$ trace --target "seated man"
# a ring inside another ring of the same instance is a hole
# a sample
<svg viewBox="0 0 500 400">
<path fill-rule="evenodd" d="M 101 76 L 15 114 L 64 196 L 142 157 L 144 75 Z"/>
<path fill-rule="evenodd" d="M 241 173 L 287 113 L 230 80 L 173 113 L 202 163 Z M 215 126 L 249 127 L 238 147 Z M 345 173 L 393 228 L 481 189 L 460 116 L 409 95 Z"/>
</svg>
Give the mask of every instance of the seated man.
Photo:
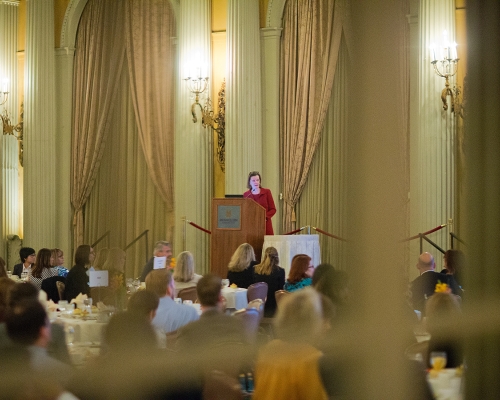
<svg viewBox="0 0 500 400">
<path fill-rule="evenodd" d="M 172 256 L 172 251 L 169 243 L 165 241 L 158 241 L 155 245 L 153 256 L 148 261 L 144 267 L 140 278 L 141 282 L 144 282 L 149 272 L 153 270 L 154 264 L 154 257 L 167 257 L 166 263 L 167 267 L 170 263 Z"/>
<path fill-rule="evenodd" d="M 159 269 L 150 271 L 146 278 L 146 289 L 156 293 L 160 299 L 156 314 L 152 321 L 152 325 L 166 333 L 173 332 L 190 322 L 198 319 L 198 312 L 194 307 L 183 304 L 177 304 L 173 299 L 175 288 L 171 271 L 167 269 Z"/>
<path fill-rule="evenodd" d="M 6 326 L 9 337 L 13 343 L 25 347 L 29 350 L 30 356 L 31 366 L 37 375 L 55 383 L 57 382 L 63 386 L 68 382 L 74 372 L 71 367 L 49 356 L 47 352 L 47 348 L 51 338 L 51 327 L 46 313 L 43 307 L 39 301 L 32 299 L 24 299 L 8 309 L 6 317 Z"/>
<path fill-rule="evenodd" d="M 26 247 L 22 247 L 19 252 L 21 261 L 21 263 L 14 265 L 13 270 L 13 275 L 17 275 L 20 279 L 23 272 L 29 273 L 31 270 L 32 264 L 34 264 L 36 260 L 36 251 L 32 248 Z"/>
<path fill-rule="evenodd" d="M 411 282 L 411 290 L 412 296 L 411 298 L 414 309 L 423 312 L 425 311 L 425 300 L 429 297 L 434 294 L 436 285 L 438 283 L 444 283 L 448 284 L 448 277 L 447 275 L 435 272 L 435 263 L 434 258 L 430 253 L 426 252 L 420 255 L 416 266 L 420 273 L 420 276 L 415 279 Z"/>
</svg>

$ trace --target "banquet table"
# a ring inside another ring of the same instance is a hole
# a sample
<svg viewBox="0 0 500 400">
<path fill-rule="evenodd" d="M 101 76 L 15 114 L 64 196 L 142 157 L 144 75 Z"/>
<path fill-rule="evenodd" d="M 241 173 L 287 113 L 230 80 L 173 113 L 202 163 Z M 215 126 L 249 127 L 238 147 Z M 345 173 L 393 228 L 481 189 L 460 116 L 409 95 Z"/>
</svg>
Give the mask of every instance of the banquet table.
<svg viewBox="0 0 500 400">
<path fill-rule="evenodd" d="M 292 258 L 297 254 L 306 254 L 312 258 L 313 265 L 316 267 L 321 263 L 321 258 L 319 240 L 319 235 L 315 234 L 311 235 L 266 235 L 264 238 L 264 242 L 262 250 L 262 254 L 264 254 L 266 247 L 275 247 L 278 252 L 280 260 L 280 266 L 285 269 L 286 277 L 288 275 Z"/>
<path fill-rule="evenodd" d="M 226 299 L 226 307 L 229 308 L 238 310 L 239 309 L 246 308 L 248 304 L 247 295 L 247 289 L 241 288 L 236 288 L 236 289 L 228 287 L 224 287 L 222 290 L 222 294 Z"/>
<path fill-rule="evenodd" d="M 72 342 L 76 344 L 77 343 L 100 343 L 102 338 L 103 330 L 107 323 L 99 322 L 95 319 L 69 318 L 58 317 L 54 322 L 58 323 L 63 325 L 68 339 L 68 333 L 72 327 L 74 331 L 73 339 Z"/>
</svg>

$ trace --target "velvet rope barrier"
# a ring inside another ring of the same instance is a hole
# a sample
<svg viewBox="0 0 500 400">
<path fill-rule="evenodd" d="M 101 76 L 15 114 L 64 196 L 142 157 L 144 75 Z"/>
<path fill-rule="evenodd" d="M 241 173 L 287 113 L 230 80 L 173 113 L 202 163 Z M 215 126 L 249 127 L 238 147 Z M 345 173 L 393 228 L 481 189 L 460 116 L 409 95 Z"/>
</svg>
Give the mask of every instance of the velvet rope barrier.
<svg viewBox="0 0 500 400">
<path fill-rule="evenodd" d="M 432 229 L 421 234 L 418 234 L 406 239 L 402 240 L 402 242 L 409 241 L 420 237 L 420 235 L 427 235 L 431 233 L 435 232 L 445 227 L 446 225 L 447 224 L 443 224 L 441 225 L 436 227 Z"/>
<path fill-rule="evenodd" d="M 296 229 L 296 230 L 283 234 L 285 235 L 291 235 L 299 232 L 303 229 L 305 228 L 299 228 L 301 229 Z"/>
<path fill-rule="evenodd" d="M 347 242 L 347 240 L 339 237 L 335 235 L 329 233 L 318 228 L 314 227 L 311 228 L 315 229 L 318 232 L 330 237 L 334 238 L 341 241 Z"/>
<path fill-rule="evenodd" d="M 206 233 L 211 234 L 211 231 L 204 228 L 200 226 L 193 222 L 189 221 L 188 222 L 189 224 L 198 229 Z"/>
</svg>

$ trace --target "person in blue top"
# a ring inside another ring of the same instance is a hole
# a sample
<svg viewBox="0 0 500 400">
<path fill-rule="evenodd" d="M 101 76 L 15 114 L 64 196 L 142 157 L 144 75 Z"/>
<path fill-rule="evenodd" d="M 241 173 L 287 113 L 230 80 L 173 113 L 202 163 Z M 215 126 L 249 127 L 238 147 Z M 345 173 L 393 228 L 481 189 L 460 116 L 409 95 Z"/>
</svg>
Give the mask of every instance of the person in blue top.
<svg viewBox="0 0 500 400">
<path fill-rule="evenodd" d="M 312 277 L 314 272 L 314 268 L 311 257 L 305 254 L 297 254 L 292 258 L 291 266 L 288 277 L 284 285 L 284 290 L 291 292 L 301 289 L 308 286 L 312 286 Z"/>
</svg>

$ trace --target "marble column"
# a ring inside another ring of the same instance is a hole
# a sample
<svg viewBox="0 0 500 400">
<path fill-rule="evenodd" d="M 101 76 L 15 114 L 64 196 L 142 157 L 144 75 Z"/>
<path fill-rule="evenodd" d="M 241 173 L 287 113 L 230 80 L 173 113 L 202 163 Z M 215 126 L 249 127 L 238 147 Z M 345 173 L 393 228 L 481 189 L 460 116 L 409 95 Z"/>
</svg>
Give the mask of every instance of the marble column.
<svg viewBox="0 0 500 400">
<path fill-rule="evenodd" d="M 262 117 L 260 44 L 259 21 L 259 2 L 255 0 L 228 0 L 227 23 L 227 49 L 228 53 L 227 64 L 226 131 L 226 194 L 242 194 L 246 189 L 246 180 L 249 171 L 255 170 L 262 171 L 263 148 L 262 143 Z"/>
<path fill-rule="evenodd" d="M 447 29 L 449 42 L 454 42 L 454 0 L 421 0 L 418 19 L 420 40 L 418 62 L 418 129 L 411 133 L 410 177 L 411 185 L 411 197 L 410 204 L 411 214 L 410 231 L 413 236 L 454 220 L 455 165 L 454 149 L 455 143 L 455 128 L 454 115 L 449 111 L 444 111 L 440 96 L 445 84 L 445 79 L 436 75 L 431 64 L 430 45 L 434 42 L 438 47 L 443 38 L 443 31 Z M 428 237 L 444 249 L 448 248 L 449 226 Z M 435 256 L 438 270 L 442 265 L 442 259 L 435 248 L 425 242 L 423 251 L 429 251 Z M 421 250 L 417 239 L 411 246 L 411 257 L 414 261 Z M 435 55 L 440 58 L 440 47 Z"/>
<path fill-rule="evenodd" d="M 262 127 L 262 166 L 263 186 L 272 190 L 277 212 L 273 219 L 273 226 L 276 234 L 280 234 L 281 222 L 281 207 L 280 194 L 281 184 L 280 180 L 279 145 L 279 85 L 280 51 L 281 27 L 266 27 L 261 30 L 261 48 L 262 60 L 261 64 L 262 78 L 262 118 L 263 122 Z"/>
<path fill-rule="evenodd" d="M 60 210 L 57 202 L 55 187 L 63 182 L 56 182 L 56 150 L 56 111 L 54 33 L 54 0 L 39 1 L 35 0 L 27 0 L 25 76 L 24 144 L 24 244 L 37 249 L 44 247 L 52 248 L 58 246 L 56 239 L 56 221 L 58 217 L 56 210 Z"/>
<path fill-rule="evenodd" d="M 1 152 L 1 190 L 0 203 L 2 219 L 1 224 L 1 237 L 3 241 L 10 235 L 22 236 L 21 222 L 22 208 L 20 200 L 19 179 L 20 170 L 19 157 L 19 147 L 18 140 L 10 135 L 3 135 L 0 142 Z M 19 121 L 18 85 L 17 62 L 17 57 L 18 3 L 14 2 L 6 3 L 0 2 L 0 92 L 3 92 L 3 81 L 6 77 L 9 81 L 6 89 L 9 91 L 8 100 L 0 109 L 2 113 L 6 110 L 10 119 L 10 124 L 15 126 Z M 0 246 L 0 256 L 7 260 L 4 246 Z M 0 102 L 3 102 L 3 93 L 0 93 Z"/>
<path fill-rule="evenodd" d="M 189 69 L 200 68 L 202 75 L 210 77 L 210 49 L 211 37 L 210 20 L 211 2 L 203 0 L 182 0 L 179 7 L 177 27 L 178 35 L 178 51 L 179 69 L 177 97 L 175 149 L 175 226 L 174 252 L 176 256 L 182 250 L 188 250 L 194 254 L 196 269 L 196 273 L 205 273 L 209 271 L 209 255 L 210 235 L 188 225 L 184 225 L 183 217 L 203 227 L 210 229 L 210 212 L 213 189 L 212 182 L 213 171 L 212 140 L 212 132 L 210 128 L 203 128 L 201 124 L 201 112 L 197 106 L 197 122 L 193 123 L 191 112 L 191 105 L 195 101 L 186 83 L 182 78 L 189 76 Z M 203 107 L 208 87 L 199 101 Z"/>
</svg>

